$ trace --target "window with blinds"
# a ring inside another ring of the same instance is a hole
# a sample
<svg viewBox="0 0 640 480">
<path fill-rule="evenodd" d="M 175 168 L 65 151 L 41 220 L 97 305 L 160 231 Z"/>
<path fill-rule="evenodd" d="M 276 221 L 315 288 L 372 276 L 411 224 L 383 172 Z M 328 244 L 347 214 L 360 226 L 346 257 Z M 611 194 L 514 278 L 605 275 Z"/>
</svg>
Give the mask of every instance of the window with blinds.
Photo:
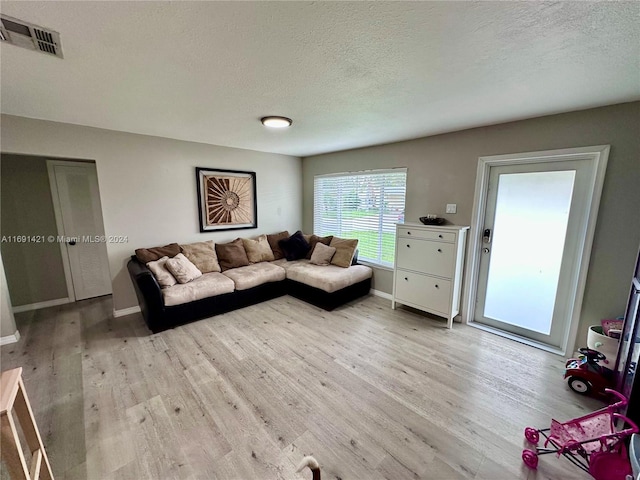
<svg viewBox="0 0 640 480">
<path fill-rule="evenodd" d="M 404 221 L 406 186 L 406 169 L 379 170 L 314 176 L 314 233 L 321 236 L 332 235 L 344 238 L 358 238 L 358 257 L 361 261 L 393 268 L 395 252 L 395 224 Z"/>
</svg>

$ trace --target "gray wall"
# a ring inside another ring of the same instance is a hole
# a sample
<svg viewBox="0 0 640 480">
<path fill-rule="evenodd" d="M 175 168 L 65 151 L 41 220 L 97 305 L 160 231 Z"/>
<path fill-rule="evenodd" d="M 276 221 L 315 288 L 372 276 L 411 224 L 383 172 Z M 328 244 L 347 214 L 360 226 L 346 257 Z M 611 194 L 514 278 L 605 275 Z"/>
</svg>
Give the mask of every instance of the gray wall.
<svg viewBox="0 0 640 480">
<path fill-rule="evenodd" d="M 578 344 L 585 343 L 588 326 L 599 323 L 600 319 L 623 314 L 626 305 L 633 265 L 640 241 L 640 102 L 629 103 L 473 129 L 403 142 L 303 158 L 303 225 L 305 232 L 313 229 L 313 179 L 316 174 L 394 167 L 408 167 L 406 207 L 406 220 L 417 222 L 419 217 L 427 213 L 438 213 L 454 224 L 469 225 L 472 212 L 478 157 L 483 156 L 605 144 L 610 144 L 611 148 L 593 247 L 578 338 Z M 388 293 L 392 292 L 392 272 L 376 268 L 373 288 Z M 444 214 L 446 203 L 457 203 L 458 209 L 455 215 Z"/>
<path fill-rule="evenodd" d="M 6 115 L 1 116 L 2 153 L 7 153 L 92 160 L 96 163 L 105 230 L 106 235 L 128 236 L 128 243 L 107 243 L 107 249 L 113 286 L 114 308 L 118 310 L 136 306 L 137 301 L 125 264 L 136 248 L 163 245 L 171 242 L 184 243 L 208 240 L 219 242 L 232 240 L 239 236 L 251 236 L 288 229 L 294 231 L 301 227 L 302 219 L 301 159 L 294 157 L 113 131 Z M 196 166 L 255 171 L 257 176 L 258 229 L 205 233 L 199 233 L 195 173 Z"/>
<path fill-rule="evenodd" d="M 12 306 L 7 287 L 6 277 L 1 254 L 0 255 L 0 337 L 5 337 L 16 334 L 16 325 L 12 310 Z"/>
<path fill-rule="evenodd" d="M 42 236 L 57 235 L 57 231 L 45 158 L 2 154 L 0 166 L 0 178 L 1 184 L 0 235 L 4 237 L 23 236 Z M 11 301 L 14 307 L 68 297 L 67 290 L 59 244 L 46 242 L 34 242 L 20 243 L 12 241 L 4 241 L 1 245 L 3 259 Z"/>
</svg>

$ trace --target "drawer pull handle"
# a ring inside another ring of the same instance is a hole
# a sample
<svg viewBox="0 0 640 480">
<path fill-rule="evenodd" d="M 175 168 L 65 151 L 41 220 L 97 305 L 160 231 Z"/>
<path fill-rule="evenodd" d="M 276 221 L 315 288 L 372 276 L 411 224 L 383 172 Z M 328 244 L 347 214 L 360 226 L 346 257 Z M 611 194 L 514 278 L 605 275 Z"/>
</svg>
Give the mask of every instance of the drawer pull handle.
<svg viewBox="0 0 640 480">
<path fill-rule="evenodd" d="M 410 246 L 411 245 L 407 244 L 407 248 L 410 248 Z"/>
<path fill-rule="evenodd" d="M 411 235 L 411 232 L 409 231 L 406 233 L 409 235 Z"/>
<path fill-rule="evenodd" d="M 443 237 L 441 234 L 437 236 L 440 238 L 444 238 Z"/>
<path fill-rule="evenodd" d="M 440 253 L 443 251 L 440 249 L 436 250 Z"/>
<path fill-rule="evenodd" d="M 407 281 L 408 281 L 408 277 L 404 277 L 404 280 Z"/>
<path fill-rule="evenodd" d="M 437 284 L 436 283 L 435 288 L 439 288 L 439 285 Z"/>
</svg>

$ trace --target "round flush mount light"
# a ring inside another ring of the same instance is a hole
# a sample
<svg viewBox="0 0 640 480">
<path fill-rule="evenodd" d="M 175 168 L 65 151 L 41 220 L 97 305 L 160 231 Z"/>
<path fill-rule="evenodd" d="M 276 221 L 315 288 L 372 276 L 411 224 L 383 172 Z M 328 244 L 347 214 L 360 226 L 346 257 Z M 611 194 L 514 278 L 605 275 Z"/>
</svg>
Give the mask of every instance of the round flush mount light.
<svg viewBox="0 0 640 480">
<path fill-rule="evenodd" d="M 272 128 L 286 128 L 292 125 L 292 121 L 290 118 L 279 116 L 268 116 L 261 118 L 261 122 L 264 126 Z"/>
</svg>

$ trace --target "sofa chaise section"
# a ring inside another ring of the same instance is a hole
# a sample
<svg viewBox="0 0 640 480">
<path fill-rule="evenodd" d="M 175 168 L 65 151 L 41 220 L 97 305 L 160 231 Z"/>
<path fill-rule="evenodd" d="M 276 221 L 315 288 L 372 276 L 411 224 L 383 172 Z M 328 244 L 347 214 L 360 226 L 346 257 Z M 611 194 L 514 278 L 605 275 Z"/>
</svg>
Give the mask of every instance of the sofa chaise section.
<svg viewBox="0 0 640 480">
<path fill-rule="evenodd" d="M 354 264 L 347 269 L 331 265 L 320 267 L 310 264 L 308 260 L 298 260 L 287 267 L 287 294 L 329 311 L 352 300 L 368 294 L 371 288 L 372 274 L 372 269 L 367 266 Z"/>
</svg>

